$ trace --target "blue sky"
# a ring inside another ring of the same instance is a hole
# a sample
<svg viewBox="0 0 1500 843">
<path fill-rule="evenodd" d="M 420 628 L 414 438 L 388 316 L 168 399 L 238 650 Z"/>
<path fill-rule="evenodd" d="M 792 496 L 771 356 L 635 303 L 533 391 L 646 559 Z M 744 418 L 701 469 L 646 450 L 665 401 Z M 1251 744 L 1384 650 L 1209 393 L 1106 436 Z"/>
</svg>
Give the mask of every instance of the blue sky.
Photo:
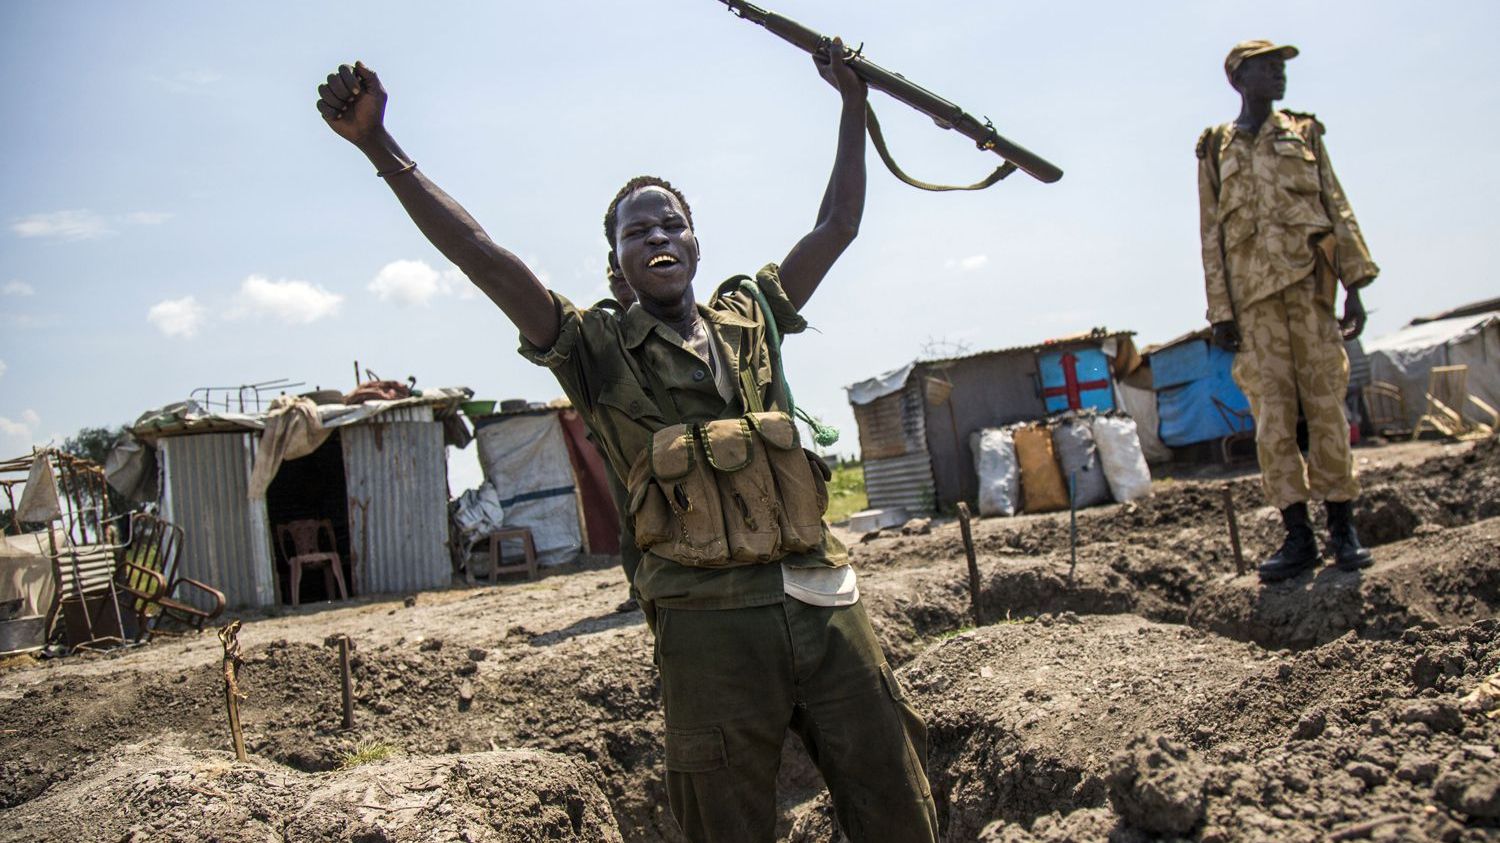
<svg viewBox="0 0 1500 843">
<path fill-rule="evenodd" d="M 337 63 L 360 58 L 379 70 L 391 93 L 387 125 L 421 167 L 555 288 L 581 304 L 604 296 L 602 213 L 619 184 L 640 172 L 667 176 L 690 197 L 704 254 L 697 289 L 781 258 L 812 222 L 832 158 L 838 99 L 799 53 L 706 0 L 451 3 L 255 4 L 44 2 L 0 3 L 0 321 L 0 457 L 93 425 L 119 424 L 203 386 L 286 378 L 348 389 L 354 358 L 383 376 L 470 386 L 485 398 L 553 398 L 556 382 L 515 355 L 516 331 L 425 243 L 360 155 L 326 129 L 314 110 L 315 86 Z M 889 178 L 871 151 L 869 199 L 862 233 L 805 311 L 817 330 L 787 342 L 786 361 L 800 402 L 844 428 L 847 451 L 858 441 L 841 387 L 936 349 L 981 349 L 1027 343 L 1099 325 L 1136 330 L 1142 343 L 1164 340 L 1203 323 L 1193 144 L 1202 127 L 1231 118 L 1239 106 L 1220 69 L 1229 45 L 1258 36 L 1299 45 L 1284 106 L 1316 112 L 1328 125 L 1327 146 L 1384 274 L 1366 296 L 1376 337 L 1414 316 L 1495 294 L 1497 169 L 1488 164 L 1497 123 L 1497 4 L 1484 2 L 1028 3 L 776 0 L 772 8 L 865 47 L 870 58 L 995 121 L 1002 132 L 1065 168 L 1063 181 L 1045 186 L 1018 175 L 981 194 L 922 194 Z M 977 180 L 995 161 L 877 93 L 873 98 L 899 161 L 926 180 Z"/>
</svg>

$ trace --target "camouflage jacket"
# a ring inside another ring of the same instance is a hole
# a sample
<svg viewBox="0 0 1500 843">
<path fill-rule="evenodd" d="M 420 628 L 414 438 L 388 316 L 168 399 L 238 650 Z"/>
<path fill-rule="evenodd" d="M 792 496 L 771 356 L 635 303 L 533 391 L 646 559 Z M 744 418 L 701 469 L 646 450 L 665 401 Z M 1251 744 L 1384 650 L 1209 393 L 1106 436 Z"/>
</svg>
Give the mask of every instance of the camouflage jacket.
<svg viewBox="0 0 1500 843">
<path fill-rule="evenodd" d="M 1324 234 L 1334 234 L 1334 263 L 1343 285 L 1349 290 L 1369 283 L 1378 273 L 1347 199 L 1335 175 L 1322 140 L 1323 126 L 1312 115 L 1282 110 L 1273 112 L 1253 136 L 1231 123 L 1204 130 L 1197 145 L 1202 251 L 1210 323 L 1233 320 L 1237 311 L 1314 274 L 1316 241 Z"/>
</svg>

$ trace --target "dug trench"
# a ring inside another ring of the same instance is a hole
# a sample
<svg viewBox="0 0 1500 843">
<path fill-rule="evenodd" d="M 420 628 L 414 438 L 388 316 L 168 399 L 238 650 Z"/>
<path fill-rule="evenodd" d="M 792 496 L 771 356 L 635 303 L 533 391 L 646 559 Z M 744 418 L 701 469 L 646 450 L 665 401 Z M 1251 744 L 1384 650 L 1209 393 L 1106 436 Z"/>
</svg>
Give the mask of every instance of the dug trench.
<svg viewBox="0 0 1500 843">
<path fill-rule="evenodd" d="M 1381 562 L 1358 576 L 1322 571 L 1271 590 L 1236 575 L 1223 524 L 1220 486 L 1232 486 L 1247 556 L 1273 548 L 1280 528 L 1249 478 L 1161 482 L 1149 501 L 1081 512 L 1076 569 L 1070 565 L 1067 514 L 982 520 L 975 525 L 986 625 L 972 630 L 962 544 L 955 524 L 939 524 L 928 534 L 879 537 L 853 546 L 863 599 L 910 698 L 929 720 L 929 776 L 948 840 L 1087 840 L 1170 833 L 1195 839 L 1480 839 L 1497 828 L 1496 727 L 1482 683 L 1500 670 L 1496 538 L 1500 533 L 1500 447 L 1428 447 L 1414 463 L 1369 466 L 1357 519 Z M 480 839 L 681 840 L 665 809 L 657 680 L 640 614 L 613 612 L 623 592 L 617 570 L 597 570 L 490 588 L 458 590 L 252 620 L 244 628 L 243 713 L 252 762 L 228 763 L 218 643 L 209 636 L 166 640 L 110 658 L 82 657 L 15 667 L 0 679 L 0 839 L 65 840 L 78 827 L 98 828 L 102 839 L 201 839 L 205 818 L 249 817 L 243 838 L 211 825 L 223 839 L 318 839 L 320 834 L 367 840 Z M 819 778 L 800 747 L 788 744 L 779 791 L 782 839 L 835 840 Z M 355 637 L 356 728 L 341 730 L 336 656 L 324 639 L 340 632 Z M 370 746 L 393 749 L 395 758 L 338 771 L 339 762 Z"/>
</svg>

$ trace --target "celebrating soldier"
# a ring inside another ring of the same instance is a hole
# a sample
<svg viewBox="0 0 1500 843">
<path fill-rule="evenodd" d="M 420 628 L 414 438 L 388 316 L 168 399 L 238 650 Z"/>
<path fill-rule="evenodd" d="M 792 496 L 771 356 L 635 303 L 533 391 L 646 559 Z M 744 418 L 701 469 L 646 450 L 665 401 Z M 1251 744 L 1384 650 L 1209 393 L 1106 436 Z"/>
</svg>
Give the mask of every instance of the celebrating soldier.
<svg viewBox="0 0 1500 843">
<path fill-rule="evenodd" d="M 1320 555 L 1307 512 L 1310 498 L 1325 502 L 1331 556 L 1341 570 L 1370 566 L 1371 554 L 1360 545 L 1350 513 L 1360 491 L 1350 449 L 1350 428 L 1343 408 L 1350 368 L 1342 342 L 1360 336 L 1367 318 L 1359 294 L 1378 274 L 1323 144 L 1324 126 L 1310 114 L 1272 108 L 1286 94 L 1285 62 L 1299 54 L 1295 47 L 1254 39 L 1236 44 L 1225 59 L 1225 71 L 1243 101 L 1236 120 L 1204 131 L 1197 144 L 1202 250 L 1213 343 L 1236 354 L 1232 373 L 1249 400 L 1255 421 L 1258 457 L 1266 496 L 1281 512 L 1287 537 L 1279 550 L 1258 568 L 1263 581 L 1283 580 L 1317 565 Z M 1306 420 L 1309 446 L 1305 460 L 1296 440 L 1299 409 Z M 1346 289 L 1342 320 L 1334 317 L 1338 282 Z"/>
<path fill-rule="evenodd" d="M 823 464 L 800 447 L 774 337 L 804 330 L 800 310 L 857 233 L 865 198 L 866 86 L 847 64 L 850 54 L 836 39 L 818 67 L 843 101 L 835 159 L 815 225 L 779 263 L 723 284 L 707 305 L 696 302 L 692 285 L 700 255 L 689 204 L 676 188 L 656 176 L 631 179 L 616 195 L 604 216 L 610 271 L 637 299 L 626 309 L 580 308 L 546 287 L 513 253 L 498 246 L 461 206 L 422 173 L 383 126 L 387 93 L 374 71 L 362 64 L 342 66 L 320 86 L 318 107 L 330 128 L 365 154 L 423 234 L 519 327 L 523 357 L 551 369 L 624 484 L 625 517 L 642 552 L 630 576 L 654 631 L 666 722 L 665 753 L 669 807 L 688 838 L 695 841 L 771 841 L 776 818 L 775 781 L 786 731 L 797 732 L 825 777 L 840 824 L 854 841 L 934 841 L 938 823 L 925 772 L 925 726 L 906 701 L 870 627 L 846 553 L 821 519 L 827 499 Z"/>
</svg>

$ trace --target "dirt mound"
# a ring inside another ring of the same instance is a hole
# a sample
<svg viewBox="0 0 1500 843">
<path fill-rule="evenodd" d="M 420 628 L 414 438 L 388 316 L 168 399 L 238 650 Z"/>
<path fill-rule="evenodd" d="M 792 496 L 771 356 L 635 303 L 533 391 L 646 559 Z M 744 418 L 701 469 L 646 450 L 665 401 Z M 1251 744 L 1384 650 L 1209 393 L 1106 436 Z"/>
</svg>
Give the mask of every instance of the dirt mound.
<svg viewBox="0 0 1500 843">
<path fill-rule="evenodd" d="M 1365 637 L 1394 637 L 1409 627 L 1454 624 L 1492 616 L 1500 609 L 1500 518 L 1448 530 L 1434 528 L 1417 537 L 1378 549 L 1376 565 L 1364 571 L 1344 572 L 1327 566 L 1278 584 L 1261 584 L 1254 574 L 1208 585 L 1186 619 L 1192 625 L 1273 648 L 1303 648 L 1331 641 L 1352 630 Z"/>
<path fill-rule="evenodd" d="M 0 839 L 41 843 L 84 840 L 143 841 L 306 841 L 347 840 L 365 843 L 442 840 L 511 842 L 553 840 L 620 841 L 608 803 L 586 764 L 535 750 L 511 750 L 458 756 L 390 759 L 326 774 L 307 774 L 257 760 L 237 764 L 229 753 L 194 751 L 168 744 L 121 746 L 60 787 L 3 815 Z"/>
<path fill-rule="evenodd" d="M 897 673 L 911 700 L 928 718 L 929 775 L 949 840 L 972 840 L 996 817 L 1020 824 L 1048 813 L 1104 804 L 1110 757 L 1135 735 L 1174 725 L 1182 709 L 1224 695 L 1277 660 L 1250 645 L 1221 639 L 1189 628 L 1148 622 L 1132 615 L 1081 617 L 1065 614 L 1023 623 L 996 624 L 956 635 L 929 649 Z M 819 815 L 799 817 L 793 841 L 832 840 L 824 806 Z"/>
<path fill-rule="evenodd" d="M 1159 734 L 1150 732 L 1113 758 L 1107 784 L 1112 809 L 1096 803 L 1070 813 L 1064 805 L 1032 822 L 999 822 L 983 831 L 986 841 L 1142 840 L 1160 833 L 1179 833 L 1188 816 L 1198 816 L 1186 836 L 1200 841 L 1353 839 L 1479 841 L 1500 836 L 1500 697 L 1500 622 L 1488 620 L 1464 627 L 1408 632 L 1398 641 L 1362 641 L 1351 637 L 1317 648 L 1240 681 L 1239 686 L 1209 696 L 1206 705 L 1188 706 Z M 1162 752 L 1163 733 L 1197 745 L 1196 751 L 1172 743 Z M 1201 786 L 1201 813 L 1191 794 Z"/>
<path fill-rule="evenodd" d="M 1184 835 L 1200 824 L 1204 814 L 1204 792 L 1205 778 L 1197 754 L 1159 734 L 1137 737 L 1127 748 L 1112 759 L 1106 781 L 1111 805 L 1126 825 L 1151 833 L 1165 835 Z"/>
</svg>

